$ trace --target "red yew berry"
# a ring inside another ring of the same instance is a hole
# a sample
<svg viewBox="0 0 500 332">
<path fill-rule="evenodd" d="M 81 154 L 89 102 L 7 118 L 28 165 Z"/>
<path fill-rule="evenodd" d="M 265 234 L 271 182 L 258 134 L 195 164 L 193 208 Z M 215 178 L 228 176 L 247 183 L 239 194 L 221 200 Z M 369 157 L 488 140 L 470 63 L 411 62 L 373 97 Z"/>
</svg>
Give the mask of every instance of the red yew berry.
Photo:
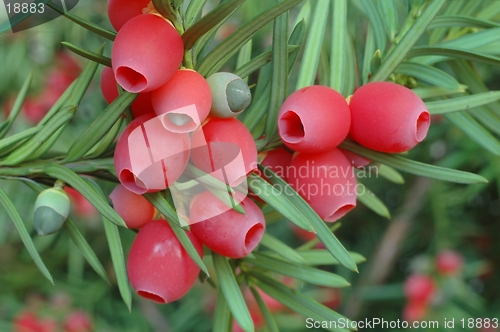
<svg viewBox="0 0 500 332">
<path fill-rule="evenodd" d="M 265 155 L 262 160 L 260 164 L 267 167 L 272 171 L 285 180 L 287 179 L 288 167 L 290 166 L 293 156 L 294 155 L 283 148 L 279 148 L 277 149 L 265 152 Z M 267 178 L 265 170 L 263 173 L 263 178 Z"/>
<path fill-rule="evenodd" d="M 126 189 L 123 185 L 119 184 L 111 193 L 109 197 L 115 210 L 123 219 L 128 228 L 136 229 L 140 228 L 153 219 L 155 214 L 155 208 L 148 200 L 141 195 L 138 195 Z"/>
<path fill-rule="evenodd" d="M 463 256 L 455 251 L 449 250 L 442 250 L 437 254 L 436 261 L 436 268 L 438 272 L 442 275 L 447 276 L 455 275 L 461 271 L 463 264 Z"/>
<path fill-rule="evenodd" d="M 58 325 L 57 321 L 53 318 L 47 317 L 48 318 L 44 318 L 40 319 L 39 323 L 39 332 L 57 332 L 58 330 Z M 83 332 L 85 331 L 80 331 Z"/>
<path fill-rule="evenodd" d="M 305 242 L 308 242 L 312 240 L 317 239 L 316 233 L 309 231 L 299 227 L 292 223 L 289 223 L 292 231 L 298 239 L 299 239 Z M 318 242 L 314 247 L 314 248 L 319 249 L 324 249 L 325 247 L 323 243 L 322 242 Z"/>
<path fill-rule="evenodd" d="M 405 305 L 402 316 L 402 318 L 406 321 L 410 322 L 421 321 L 424 319 L 427 314 L 428 307 L 427 303 L 416 301 L 411 301 Z"/>
<path fill-rule="evenodd" d="M 152 91 L 162 86 L 174 75 L 181 63 L 184 53 L 183 43 L 180 35 L 166 19 L 153 14 L 142 14 L 131 19 L 124 25 L 118 33 L 113 44 L 111 56 L 116 81 L 128 92 L 136 93 Z"/>
<path fill-rule="evenodd" d="M 38 123 L 47 113 L 49 109 L 43 101 L 38 98 L 34 98 L 28 97 L 24 103 L 22 109 L 24 114 L 29 121 L 33 123 Z"/>
<path fill-rule="evenodd" d="M 117 176 L 124 187 L 136 194 L 159 191 L 165 189 L 177 180 L 184 170 L 189 160 L 190 146 L 189 133 L 174 133 L 166 130 L 160 120 L 152 112 L 133 120 L 125 129 L 117 143 L 114 156 L 114 163 Z"/>
<path fill-rule="evenodd" d="M 422 274 L 413 274 L 408 277 L 405 282 L 404 287 L 404 292 L 409 301 L 412 302 L 428 303 L 432 298 L 435 293 L 436 289 L 433 279 L 430 276 Z"/>
<path fill-rule="evenodd" d="M 98 213 L 94 206 L 79 192 L 73 188 L 66 186 L 65 185 L 64 190 L 69 196 L 72 203 L 72 208 L 77 215 L 84 218 L 91 217 L 98 215 Z"/>
<path fill-rule="evenodd" d="M 316 233 L 309 231 L 299 227 L 292 223 L 290 223 L 290 227 L 292 231 L 295 235 L 298 238 L 306 242 L 316 239 Z"/>
<path fill-rule="evenodd" d="M 362 168 L 364 167 L 372 162 L 371 160 L 361 156 L 357 154 L 350 151 L 339 148 L 339 149 L 351 163 L 352 166 L 356 168 Z"/>
<path fill-rule="evenodd" d="M 164 127 L 172 132 L 190 132 L 198 128 L 209 114 L 212 101 L 212 96 L 210 88 L 204 77 L 195 71 L 191 70 L 178 70 L 172 78 L 164 85 L 151 93 L 153 106 L 157 115 L 161 117 Z"/>
<path fill-rule="evenodd" d="M 92 320 L 86 312 L 79 310 L 72 312 L 66 319 L 63 326 L 65 332 L 89 332 L 93 331 L 93 327 Z"/>
<path fill-rule="evenodd" d="M 211 118 L 206 124 L 195 131 L 192 137 L 192 145 L 191 158 L 195 166 L 207 173 L 211 173 L 216 178 L 224 182 L 233 187 L 238 185 L 246 179 L 247 174 L 256 169 L 257 161 L 257 149 L 252 136 L 246 127 L 238 120 L 234 118 L 223 119 Z"/>
<path fill-rule="evenodd" d="M 109 105 L 117 98 L 119 94 L 115 77 L 112 68 L 108 67 L 104 67 L 101 74 L 101 79 L 100 84 L 102 93 L 104 98 Z M 154 112 L 151 99 L 151 93 L 149 92 L 139 93 L 135 100 L 130 104 L 134 118 L 138 117 L 145 114 Z"/>
<path fill-rule="evenodd" d="M 328 222 L 332 222 L 337 220 L 353 209 L 356 205 L 357 191 L 357 185 L 355 176 L 351 164 L 340 150 L 336 148 L 327 152 L 317 154 L 299 153 L 295 155 L 289 168 L 288 183 L 305 199 L 321 218 Z"/>
<path fill-rule="evenodd" d="M 281 106 L 278 117 L 278 128 L 280 136 L 285 145 L 296 151 L 310 153 L 318 153 L 333 149 L 339 145 L 346 137 L 349 131 L 351 116 L 348 105 L 343 96 L 335 90 L 325 86 L 314 85 L 300 89 L 289 96 Z"/>
<path fill-rule="evenodd" d="M 336 310 L 340 308 L 342 301 L 342 292 L 338 289 L 334 288 L 320 287 L 320 294 L 318 295 L 319 299 L 318 300 L 324 305 L 333 310 Z"/>
<path fill-rule="evenodd" d="M 287 171 L 292 159 L 293 154 L 282 148 L 277 149 L 265 152 L 259 154 L 260 164 L 268 168 L 279 176 L 286 181 Z M 268 178 L 270 174 L 269 170 L 260 171 L 259 169 L 258 173 L 262 178 L 269 182 Z M 253 198 L 256 202 L 264 203 L 264 201 L 249 189 L 248 195 Z"/>
<path fill-rule="evenodd" d="M 352 116 L 350 134 L 356 142 L 370 149 L 388 153 L 398 153 L 409 150 L 425 138 L 430 124 L 430 116 L 424 103 L 417 94 L 405 87 L 394 83 L 386 82 L 373 82 L 365 85 L 356 90 L 349 104 Z"/>
<path fill-rule="evenodd" d="M 109 19 L 113 27 L 117 32 L 121 29 L 124 24 L 132 18 L 139 15 L 143 14 L 143 9 L 147 8 L 150 0 L 108 0 L 108 5 L 107 10 Z"/>
<path fill-rule="evenodd" d="M 153 220 L 146 224 L 138 233 L 131 247 L 127 265 L 127 269 L 130 282 L 139 295 L 147 299 L 163 304 L 178 300 L 187 293 L 196 281 L 200 269 L 185 250 L 178 240 L 167 222 L 163 220 Z M 202 246 L 198 239 L 189 232 L 186 233 L 201 257 L 203 253 Z"/>
<path fill-rule="evenodd" d="M 277 312 L 282 311 L 286 308 L 282 303 L 278 301 L 257 287 L 254 287 L 259 295 L 268 308 L 270 312 Z M 260 310 L 257 302 L 250 288 L 246 288 L 243 293 L 244 297 L 249 309 L 252 310 L 258 311 Z"/>
<path fill-rule="evenodd" d="M 13 325 L 13 331 L 16 332 L 39 332 L 40 330 L 38 318 L 35 314 L 31 312 L 26 311 L 21 313 L 14 318 Z"/>
<path fill-rule="evenodd" d="M 258 329 L 264 326 L 265 325 L 265 321 L 263 316 L 260 311 L 260 309 L 250 309 L 250 315 L 252 319 L 255 328 Z M 237 321 L 233 319 L 232 328 L 232 332 L 246 332 L 239 325 Z"/>
<path fill-rule="evenodd" d="M 246 215 L 238 213 L 230 208 L 209 191 L 206 191 L 194 197 L 191 203 L 190 214 L 190 228 L 192 232 L 202 243 L 215 252 L 226 257 L 239 258 L 246 256 L 257 246 L 261 239 L 265 229 L 265 221 L 263 213 L 260 209 L 253 201 L 248 198 L 243 199 L 240 203 L 241 207 L 245 210 Z"/>
</svg>

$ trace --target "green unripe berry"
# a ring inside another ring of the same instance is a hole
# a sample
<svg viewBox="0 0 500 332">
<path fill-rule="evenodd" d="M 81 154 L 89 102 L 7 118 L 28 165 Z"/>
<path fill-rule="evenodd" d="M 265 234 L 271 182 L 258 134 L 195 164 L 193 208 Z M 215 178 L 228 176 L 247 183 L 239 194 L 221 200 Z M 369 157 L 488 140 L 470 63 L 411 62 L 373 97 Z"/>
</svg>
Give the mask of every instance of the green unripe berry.
<svg viewBox="0 0 500 332">
<path fill-rule="evenodd" d="M 207 78 L 212 94 L 212 105 L 210 113 L 212 116 L 220 118 L 228 118 L 237 116 L 240 113 L 251 103 L 251 93 L 247 84 L 238 76 L 234 74 L 225 72 L 220 72 L 214 74 Z"/>
<path fill-rule="evenodd" d="M 62 188 L 58 186 L 44 190 L 44 191 L 39 194 L 36 200 L 34 210 L 34 228 L 40 236 L 52 234 L 58 231 L 62 226 L 69 215 L 70 207 L 70 198 Z"/>
</svg>

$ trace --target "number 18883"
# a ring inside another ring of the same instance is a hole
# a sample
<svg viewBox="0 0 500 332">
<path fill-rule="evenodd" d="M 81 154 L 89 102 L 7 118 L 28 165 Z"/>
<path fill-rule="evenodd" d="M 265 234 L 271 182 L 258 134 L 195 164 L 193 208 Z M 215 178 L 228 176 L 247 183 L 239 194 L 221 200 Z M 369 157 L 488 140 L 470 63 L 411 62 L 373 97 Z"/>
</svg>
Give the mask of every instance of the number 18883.
<svg viewBox="0 0 500 332">
<path fill-rule="evenodd" d="M 499 324 L 499 322 L 498 318 L 469 318 L 467 319 L 463 318 L 459 321 L 462 323 L 462 328 L 476 329 L 485 328 L 498 328 Z"/>
<path fill-rule="evenodd" d="M 16 14 L 21 13 L 25 14 L 29 13 L 33 14 L 38 13 L 44 13 L 45 7 L 46 6 L 42 3 L 6 3 L 6 7 L 8 15 L 9 14 Z"/>
</svg>

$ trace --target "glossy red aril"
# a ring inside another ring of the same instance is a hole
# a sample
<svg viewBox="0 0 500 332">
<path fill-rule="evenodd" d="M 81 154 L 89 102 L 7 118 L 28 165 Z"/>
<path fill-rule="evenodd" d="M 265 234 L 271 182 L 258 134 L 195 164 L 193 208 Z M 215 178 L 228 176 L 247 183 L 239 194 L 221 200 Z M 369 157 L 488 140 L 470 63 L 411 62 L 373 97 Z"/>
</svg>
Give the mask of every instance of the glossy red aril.
<svg viewBox="0 0 500 332">
<path fill-rule="evenodd" d="M 155 214 L 155 208 L 148 200 L 141 195 L 138 195 L 126 189 L 123 185 L 119 184 L 111 193 L 109 196 L 114 210 L 121 216 L 128 228 L 136 229 L 140 228 L 153 219 Z"/>
<path fill-rule="evenodd" d="M 91 319 L 87 313 L 81 310 L 77 310 L 68 315 L 64 323 L 64 332 L 90 332 L 94 330 L 93 324 Z"/>
<path fill-rule="evenodd" d="M 196 281 L 200 269 L 185 250 L 165 220 L 153 220 L 146 224 L 138 233 L 131 247 L 127 263 L 127 270 L 130 283 L 140 296 L 153 301 L 164 304 L 178 300 L 186 294 Z M 200 256 L 203 254 L 202 245 L 190 232 L 186 233 Z"/>
<path fill-rule="evenodd" d="M 263 213 L 260 209 L 253 201 L 248 198 L 243 199 L 240 203 L 241 207 L 245 210 L 246 215 L 238 213 L 230 208 L 209 191 L 206 191 L 194 197 L 191 203 L 190 214 L 190 228 L 192 232 L 202 243 L 215 252 L 226 257 L 239 258 L 246 256 L 257 246 L 260 241 L 265 230 L 265 221 Z"/>
<path fill-rule="evenodd" d="M 370 149 L 388 153 L 399 153 L 409 150 L 425 138 L 430 124 L 430 115 L 425 104 L 418 95 L 406 87 L 391 82 L 373 82 L 365 85 L 356 90 L 349 104 L 352 116 L 350 134 L 356 142 Z"/>
<path fill-rule="evenodd" d="M 69 196 L 72 203 L 72 208 L 76 215 L 82 218 L 90 218 L 99 216 L 98 212 L 92 204 L 79 192 L 73 188 L 66 186 L 65 185 L 64 190 Z"/>
<path fill-rule="evenodd" d="M 101 79 L 100 84 L 102 93 L 104 98 L 109 105 L 117 98 L 119 94 L 115 77 L 113 71 L 110 67 L 104 67 L 101 74 Z M 149 92 L 139 93 L 135 100 L 130 104 L 134 118 L 138 117 L 145 114 L 154 112 L 151 100 L 151 93 Z"/>
<path fill-rule="evenodd" d="M 437 254 L 436 261 L 436 269 L 441 275 L 448 276 L 454 275 L 460 272 L 463 266 L 464 261 L 463 256 L 459 253 L 452 250 L 442 250 Z"/>
<path fill-rule="evenodd" d="M 351 116 L 348 105 L 343 96 L 335 90 L 325 86 L 314 85 L 300 89 L 289 96 L 281 106 L 278 117 L 278 128 L 281 139 L 290 149 L 301 152 L 312 153 L 318 153 L 333 149 L 341 143 L 346 137 L 350 129 Z"/>
<path fill-rule="evenodd" d="M 260 164 L 267 167 L 277 175 L 286 180 L 288 171 L 288 167 L 290 166 L 293 156 L 294 155 L 283 148 L 279 148 L 263 153 L 265 154 Z M 263 178 L 267 179 L 266 171 L 262 171 Z"/>
<path fill-rule="evenodd" d="M 295 155 L 288 170 L 288 182 L 310 205 L 318 214 L 321 218 L 328 222 L 336 221 L 356 206 L 357 190 L 357 185 L 355 176 L 351 164 L 339 149 L 335 148 L 327 152 L 316 154 L 299 153 Z"/>
<path fill-rule="evenodd" d="M 115 170 L 118 178 L 124 187 L 136 194 L 159 191 L 165 189 L 177 180 L 184 170 L 189 160 L 190 146 L 189 133 L 174 133 L 165 129 L 154 113 L 149 113 L 134 120 L 126 127 L 119 139 L 115 149 L 114 160 Z"/>
<path fill-rule="evenodd" d="M 433 280 L 430 276 L 422 274 L 411 274 L 406 280 L 404 286 L 404 292 L 406 296 L 410 302 L 415 302 L 428 303 L 432 298 L 435 293 L 436 288 Z"/>
<path fill-rule="evenodd" d="M 13 326 L 14 332 L 24 332 L 39 331 L 40 329 L 40 324 L 37 315 L 29 311 L 28 311 L 18 314 L 13 320 Z"/>
<path fill-rule="evenodd" d="M 210 88 L 204 77 L 195 71 L 184 69 L 177 71 L 175 75 L 163 86 L 152 92 L 152 101 L 154 109 L 157 115 L 161 117 L 164 127 L 172 132 L 190 132 L 198 128 L 209 114 L 212 101 L 212 96 Z"/>
<path fill-rule="evenodd" d="M 108 0 L 108 5 L 107 10 L 109 19 L 111 24 L 116 31 L 119 31 L 124 24 L 132 18 L 139 15 L 143 14 L 143 9 L 147 8 L 150 0 Z"/>
<path fill-rule="evenodd" d="M 180 35 L 166 19 L 153 14 L 142 14 L 131 19 L 124 25 L 118 33 L 113 44 L 111 56 L 116 81 L 127 91 L 132 93 L 149 92 L 162 86 L 175 74 L 181 63 L 184 53 L 183 43 Z"/>
<path fill-rule="evenodd" d="M 191 158 L 195 166 L 208 173 L 231 186 L 236 186 L 240 184 L 245 180 L 248 173 L 256 169 L 257 161 L 257 149 L 253 137 L 245 126 L 238 120 L 234 118 L 223 119 L 211 118 L 206 124 L 195 131 L 192 137 L 192 147 Z"/>
<path fill-rule="evenodd" d="M 366 166 L 372 162 L 371 160 L 357 154 L 350 151 L 339 148 L 339 149 L 351 163 L 352 166 L 356 168 L 362 168 Z"/>
<path fill-rule="evenodd" d="M 427 314 L 428 309 L 428 305 L 426 303 L 410 301 L 404 308 L 403 313 L 402 315 L 404 320 L 410 322 L 421 321 L 424 319 Z"/>
</svg>

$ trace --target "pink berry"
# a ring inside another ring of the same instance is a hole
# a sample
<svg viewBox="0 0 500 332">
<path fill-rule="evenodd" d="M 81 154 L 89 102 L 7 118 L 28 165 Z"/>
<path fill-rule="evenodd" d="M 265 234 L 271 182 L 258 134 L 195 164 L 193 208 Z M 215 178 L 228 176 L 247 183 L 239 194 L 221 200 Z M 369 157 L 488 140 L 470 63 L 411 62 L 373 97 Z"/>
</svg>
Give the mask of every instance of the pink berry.
<svg viewBox="0 0 500 332">
<path fill-rule="evenodd" d="M 217 118 L 211 118 L 206 124 L 194 132 L 192 139 L 192 148 L 191 157 L 194 164 L 198 168 L 233 187 L 238 185 L 246 179 L 247 174 L 256 169 L 257 161 L 257 149 L 252 136 L 246 127 L 238 120 L 234 118 L 221 119 Z"/>
<path fill-rule="evenodd" d="M 436 260 L 436 268 L 438 272 L 442 275 L 446 276 L 450 276 L 459 273 L 462 268 L 463 264 L 463 256 L 455 251 L 449 250 L 443 250 L 438 253 Z"/>
<path fill-rule="evenodd" d="M 430 276 L 422 274 L 413 274 L 408 277 L 405 282 L 404 287 L 404 292 L 409 301 L 412 302 L 428 303 L 431 299 L 435 293 L 436 289 L 433 279 Z"/>
<path fill-rule="evenodd" d="M 188 292 L 197 279 L 200 269 L 185 250 L 166 221 L 162 220 L 153 220 L 146 224 L 138 233 L 131 247 L 127 265 L 128 276 L 132 286 L 141 297 L 163 304 L 178 300 Z M 203 253 L 202 245 L 189 231 L 187 235 L 201 257 Z"/>
<path fill-rule="evenodd" d="M 57 332 L 58 330 L 58 325 L 57 321 L 53 318 L 47 317 L 48 318 L 44 318 L 40 319 L 39 323 L 39 332 Z M 80 332 L 80 331 L 74 331 L 76 332 Z M 82 331 L 81 332 L 85 332 L 86 331 Z M 88 330 L 89 332 L 91 331 L 89 330 Z"/>
<path fill-rule="evenodd" d="M 264 157 L 261 162 L 261 165 L 268 167 L 272 171 L 282 178 L 282 179 L 286 180 L 288 171 L 288 167 L 290 166 L 293 156 L 294 155 L 283 148 L 280 148 L 266 152 Z M 264 171 L 263 178 L 267 179 L 267 177 Z"/>
<path fill-rule="evenodd" d="M 336 148 L 327 152 L 317 154 L 299 153 L 295 155 L 289 168 L 288 182 L 310 205 L 322 219 L 328 222 L 332 222 L 337 220 L 346 214 L 356 206 L 357 190 L 357 185 L 353 169 L 350 163 L 340 150 Z"/>
<path fill-rule="evenodd" d="M 38 318 L 35 314 L 31 312 L 26 311 L 21 313 L 14 318 L 13 325 L 13 331 L 16 332 L 38 332 L 40 331 Z"/>
<path fill-rule="evenodd" d="M 388 153 L 398 153 L 409 150 L 425 138 L 430 124 L 430 116 L 425 104 L 413 91 L 403 86 L 388 82 L 373 82 L 365 85 L 356 90 L 349 104 L 352 118 L 350 133 L 355 141 L 367 148 Z"/>
<path fill-rule="evenodd" d="M 409 322 L 422 321 L 425 317 L 427 314 L 428 307 L 427 303 L 421 302 L 410 301 L 404 308 L 402 316 L 404 320 Z"/>
<path fill-rule="evenodd" d="M 72 203 L 72 207 L 77 215 L 83 218 L 92 217 L 98 215 L 98 213 L 94 206 L 79 192 L 73 188 L 66 186 L 65 185 L 64 190 L 69 196 Z"/>
<path fill-rule="evenodd" d="M 143 14 L 143 9 L 148 7 L 149 0 L 108 0 L 108 6 L 107 10 L 109 19 L 113 28 L 118 32 L 124 24 L 132 18 L 139 15 Z"/>
<path fill-rule="evenodd" d="M 260 164 L 268 168 L 279 176 L 286 181 L 289 166 L 294 155 L 283 148 L 279 148 L 274 150 L 273 150 L 262 153 L 263 156 L 261 160 Z M 261 173 L 259 169 L 258 173 L 262 178 L 269 182 L 268 178 L 270 175 L 270 171 L 266 170 Z M 250 197 L 257 201 L 257 202 L 264 203 L 264 201 L 254 193 L 250 190 L 248 193 Z"/>
<path fill-rule="evenodd" d="M 255 328 L 260 330 L 261 327 L 265 325 L 265 321 L 263 316 L 259 309 L 255 308 L 257 309 L 249 309 L 252 320 Z M 239 325 L 237 321 L 233 319 L 232 328 L 232 332 L 246 332 Z"/>
<path fill-rule="evenodd" d="M 138 195 L 126 189 L 123 185 L 119 184 L 111 193 L 109 197 L 115 210 L 123 219 L 128 228 L 137 229 L 143 226 L 154 218 L 155 210 L 154 206 L 147 200 L 142 195 Z"/>
<path fill-rule="evenodd" d="M 184 53 L 183 43 L 180 35 L 170 23 L 163 18 L 153 14 L 142 14 L 131 19 L 121 28 L 116 37 L 112 48 L 111 57 L 116 80 L 126 91 L 134 93 L 147 92 L 154 90 L 162 86 L 174 75 L 181 63 Z"/>
<path fill-rule="evenodd" d="M 163 86 L 152 92 L 152 101 L 154 109 L 157 115 L 161 117 L 165 128 L 174 132 L 190 132 L 198 128 L 208 115 L 212 104 L 212 96 L 210 87 L 204 77 L 195 71 L 191 70 L 178 70 L 172 78 Z"/>
<path fill-rule="evenodd" d="M 257 292 L 268 308 L 270 312 L 276 312 L 282 311 L 286 308 L 282 303 L 273 298 L 269 295 L 260 289 L 261 288 L 256 287 Z M 256 310 L 256 311 L 260 310 L 257 302 L 250 288 L 246 288 L 243 293 L 246 302 L 250 310 Z"/>
<path fill-rule="evenodd" d="M 101 74 L 101 80 L 100 84 L 102 93 L 104 98 L 109 105 L 119 96 L 116 80 L 112 68 L 108 67 L 104 67 Z M 139 94 L 135 100 L 130 104 L 134 118 L 138 117 L 145 114 L 154 112 L 151 100 L 151 93 L 145 92 Z"/>
<path fill-rule="evenodd" d="M 49 109 L 46 105 L 41 98 L 36 98 L 28 97 L 25 101 L 22 109 L 26 117 L 30 122 L 34 123 L 38 123 L 47 113 Z"/>
<path fill-rule="evenodd" d="M 357 154 L 350 151 L 339 148 L 339 149 L 351 163 L 352 166 L 356 168 L 362 168 L 364 167 L 372 162 L 371 160 L 361 156 Z"/>
<path fill-rule="evenodd" d="M 278 117 L 278 128 L 281 139 L 289 148 L 299 152 L 316 153 L 324 152 L 332 149 L 338 146 L 346 137 L 349 131 L 351 116 L 348 105 L 343 96 L 335 90 L 325 86 L 314 85 L 300 89 L 289 96 L 281 106 Z"/>
<path fill-rule="evenodd" d="M 72 312 L 66 319 L 64 323 L 64 332 L 89 332 L 93 331 L 93 325 L 91 319 L 87 313 L 81 310 L 77 310 Z"/>
<path fill-rule="evenodd" d="M 342 301 L 342 292 L 338 289 L 334 288 L 320 287 L 320 293 L 319 297 L 322 298 L 320 302 L 329 308 L 335 310 L 339 309 L 341 305 Z"/>
<path fill-rule="evenodd" d="M 190 146 L 189 133 L 174 133 L 166 130 L 161 122 L 152 112 L 134 120 L 127 126 L 119 139 L 115 150 L 114 163 L 117 176 L 124 187 L 136 194 L 159 191 L 165 189 L 176 181 L 183 172 L 189 160 Z"/>
<path fill-rule="evenodd" d="M 257 246 L 261 239 L 265 229 L 265 220 L 262 211 L 253 201 L 248 198 L 243 199 L 240 203 L 241 207 L 245 210 L 246 215 L 238 213 L 228 207 L 211 192 L 206 191 L 194 197 L 191 203 L 190 213 L 191 231 L 202 243 L 215 252 L 226 257 L 239 258 L 246 256 Z"/>
</svg>

